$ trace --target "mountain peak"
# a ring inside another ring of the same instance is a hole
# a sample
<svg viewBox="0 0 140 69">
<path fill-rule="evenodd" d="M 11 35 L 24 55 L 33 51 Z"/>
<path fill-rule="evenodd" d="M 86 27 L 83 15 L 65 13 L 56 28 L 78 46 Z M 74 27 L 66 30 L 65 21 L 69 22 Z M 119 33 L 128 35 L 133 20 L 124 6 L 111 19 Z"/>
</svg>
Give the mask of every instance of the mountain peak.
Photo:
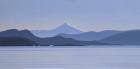
<svg viewBox="0 0 140 69">
<path fill-rule="evenodd" d="M 69 24 L 68 23 L 64 23 L 64 24 L 61 25 L 63 26 L 69 26 Z"/>
<path fill-rule="evenodd" d="M 33 33 L 36 35 L 37 34 L 37 36 L 44 37 L 51 37 L 61 34 L 78 34 L 83 32 L 73 27 L 69 24 L 67 23 L 65 23 L 61 25 L 54 29 L 45 31 L 46 32 L 42 31 L 43 33 L 44 34 L 40 34 L 40 32 L 37 32 L 36 34 L 36 30 L 35 33 L 33 31 Z"/>
<path fill-rule="evenodd" d="M 61 27 L 70 28 L 74 28 L 72 26 L 67 23 L 65 23 L 58 27 L 59 28 L 63 28 Z"/>
<path fill-rule="evenodd" d="M 53 29 L 54 32 L 54 30 L 60 33 L 68 33 L 66 34 L 70 33 L 68 34 L 72 33 L 71 34 L 77 33 L 81 33 L 81 31 L 77 29 L 66 23 L 63 24 L 55 29 Z"/>
</svg>

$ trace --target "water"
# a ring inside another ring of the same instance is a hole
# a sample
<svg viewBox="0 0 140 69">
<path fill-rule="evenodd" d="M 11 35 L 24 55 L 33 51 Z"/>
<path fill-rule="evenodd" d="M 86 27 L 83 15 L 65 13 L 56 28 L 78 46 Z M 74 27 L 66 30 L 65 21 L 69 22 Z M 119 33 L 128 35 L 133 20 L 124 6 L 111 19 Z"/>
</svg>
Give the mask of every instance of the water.
<svg viewBox="0 0 140 69">
<path fill-rule="evenodd" d="M 122 47 L 120 46 L 116 47 L 112 46 L 102 46 L 100 47 L 96 46 L 94 47 L 90 46 L 88 47 L 0 47 L 0 69 L 140 69 L 140 47 L 136 46 L 126 46 Z"/>
</svg>

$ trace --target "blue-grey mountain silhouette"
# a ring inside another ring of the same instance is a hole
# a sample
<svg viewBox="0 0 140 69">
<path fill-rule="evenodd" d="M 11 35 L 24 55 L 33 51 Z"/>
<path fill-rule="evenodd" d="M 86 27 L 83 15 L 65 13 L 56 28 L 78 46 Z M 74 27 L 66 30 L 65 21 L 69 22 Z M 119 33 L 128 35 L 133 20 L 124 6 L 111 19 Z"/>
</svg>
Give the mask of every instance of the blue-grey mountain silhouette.
<svg viewBox="0 0 140 69">
<path fill-rule="evenodd" d="M 71 26 L 65 23 L 65 24 L 62 25 L 54 29 L 50 30 L 32 30 L 31 32 L 37 36 L 42 37 L 52 37 L 57 35 L 60 34 L 64 33 L 65 34 L 78 34 L 83 32 L 79 30 L 74 28 L 74 27 Z"/>
<path fill-rule="evenodd" d="M 128 31 L 117 34 L 106 38 L 101 40 L 101 42 L 114 43 L 126 45 L 140 45 L 140 30 L 130 30 L 132 31 Z"/>
<path fill-rule="evenodd" d="M 70 38 L 66 38 L 59 36 L 47 38 L 40 38 L 33 35 L 30 31 L 26 30 L 21 30 L 21 31 L 14 29 L 10 29 L 12 30 L 8 30 L 6 31 L 0 32 L 0 38 L 2 39 L 1 42 L 2 42 L 0 45 L 4 45 L 3 43 L 7 43 L 9 46 L 10 44 L 13 45 L 24 45 L 29 44 L 26 42 L 29 42 L 34 41 L 32 42 L 35 46 L 36 44 L 42 46 L 52 45 L 56 45 L 56 46 L 60 45 L 64 46 L 65 45 L 69 45 L 73 46 L 78 45 L 82 46 L 85 45 L 110 45 L 109 43 L 105 43 L 96 41 L 83 41 L 77 40 Z M 8 42 L 11 41 L 12 41 L 12 40 L 14 41 L 10 43 Z M 10 40 L 8 41 L 9 38 Z M 12 43 L 17 43 L 15 44 Z M 19 43 L 18 41 L 19 39 Z M 28 41 L 25 41 L 26 40 Z"/>
<path fill-rule="evenodd" d="M 106 31 L 96 32 L 91 31 L 93 32 L 86 32 L 78 34 L 60 34 L 57 36 L 61 36 L 66 38 L 70 38 L 78 40 L 88 41 L 99 40 L 103 39 L 110 36 L 117 34 L 122 32 L 123 31 L 109 30 L 104 30 Z"/>
<path fill-rule="evenodd" d="M 38 38 L 36 36 L 32 35 L 33 34 L 29 32 L 31 31 L 25 30 L 20 31 L 15 29 L 10 29 L 12 30 L 8 30 L 0 32 L 0 45 L 3 46 L 1 45 L 6 46 L 28 46 L 37 45 L 37 43 L 33 40 L 37 40 Z"/>
<path fill-rule="evenodd" d="M 62 46 L 80 46 L 93 45 L 111 45 L 113 44 L 106 43 L 95 41 L 81 41 L 70 38 L 66 38 L 59 36 L 55 36 L 57 37 L 51 37 L 42 39 L 40 43 L 42 43 L 40 44 L 44 46 L 49 45 Z"/>
<path fill-rule="evenodd" d="M 22 37 L 27 38 L 31 40 L 37 40 L 39 38 L 35 36 L 28 30 L 22 30 L 20 31 L 16 29 L 11 29 L 9 30 L 8 30 L 0 32 L 0 37 Z"/>
</svg>

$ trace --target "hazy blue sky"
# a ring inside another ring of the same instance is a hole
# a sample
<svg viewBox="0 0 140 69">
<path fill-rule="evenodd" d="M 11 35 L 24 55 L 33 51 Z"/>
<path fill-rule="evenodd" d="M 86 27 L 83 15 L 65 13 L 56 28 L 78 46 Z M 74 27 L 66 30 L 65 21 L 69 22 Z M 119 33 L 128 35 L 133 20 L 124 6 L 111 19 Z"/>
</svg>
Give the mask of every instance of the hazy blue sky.
<svg viewBox="0 0 140 69">
<path fill-rule="evenodd" d="M 56 27 L 66 22 L 73 26 L 78 28 L 84 31 L 94 31 L 114 29 L 117 30 L 139 29 L 140 29 L 140 0 L 0 0 L 0 28 L 3 29 L 15 28 L 22 29 L 51 29 Z"/>
</svg>

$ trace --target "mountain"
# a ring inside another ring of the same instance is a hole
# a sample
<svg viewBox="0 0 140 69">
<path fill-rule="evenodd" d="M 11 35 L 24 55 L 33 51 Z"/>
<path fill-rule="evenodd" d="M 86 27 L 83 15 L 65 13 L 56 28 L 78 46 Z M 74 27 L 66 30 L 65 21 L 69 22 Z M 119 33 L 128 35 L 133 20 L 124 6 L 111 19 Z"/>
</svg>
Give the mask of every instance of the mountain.
<svg viewBox="0 0 140 69">
<path fill-rule="evenodd" d="M 66 38 L 70 38 L 78 40 L 87 41 L 100 40 L 113 35 L 117 34 L 122 32 L 123 31 L 110 30 L 107 30 L 99 32 L 95 32 L 91 31 L 93 32 L 88 32 L 77 34 L 60 34 L 57 36 L 61 36 Z"/>
<path fill-rule="evenodd" d="M 26 38 L 18 37 L 0 37 L 0 46 L 30 46 L 39 45 L 37 43 L 33 41 Z"/>
<path fill-rule="evenodd" d="M 20 46 L 28 45 L 26 46 L 31 45 L 31 46 L 34 45 L 46 46 L 50 45 L 63 46 L 69 46 L 67 45 L 72 46 L 78 46 L 93 45 L 110 45 L 109 43 L 105 43 L 96 41 L 83 41 L 77 40 L 70 38 L 65 38 L 60 36 L 45 38 L 39 38 L 33 35 L 30 31 L 26 30 L 21 30 L 21 31 L 14 29 L 10 29 L 12 30 L 8 30 L 0 32 L 0 46 L 5 45 L 5 46 L 7 45 L 14 46 L 12 45 L 17 46 L 19 45 Z"/>
<path fill-rule="evenodd" d="M 113 34 L 112 33 L 109 37 L 110 31 L 95 32 L 91 32 L 83 33 L 82 34 L 92 33 L 94 34 L 89 35 L 81 36 L 81 33 L 80 35 L 75 34 L 80 37 L 77 38 L 80 38 L 85 37 L 90 38 L 97 37 L 98 34 L 98 36 L 100 35 L 105 36 L 105 34 L 109 36 L 105 38 L 100 40 L 94 41 L 96 40 L 92 41 L 93 40 L 89 41 L 77 40 L 76 39 L 60 36 L 51 37 L 47 38 L 40 38 L 33 35 L 30 31 L 26 30 L 21 30 L 21 31 L 14 29 L 10 29 L 12 30 L 8 30 L 0 32 L 0 46 L 4 45 L 8 45 L 12 46 L 12 45 L 16 46 L 17 45 L 21 46 L 28 45 L 26 46 L 31 45 L 38 45 L 36 44 L 43 46 L 49 45 L 64 46 L 68 46 L 66 45 L 73 46 L 77 46 L 81 45 L 79 46 L 92 45 L 112 45 L 116 44 L 127 45 L 140 45 L 140 30 L 134 30 L 122 32 L 118 31 Z M 96 33 L 96 36 L 93 35 Z"/>
<path fill-rule="evenodd" d="M 20 31 L 16 29 L 11 29 L 9 30 L 8 30 L 0 32 L 0 37 L 21 37 L 26 38 L 32 40 L 38 40 L 39 38 L 33 35 L 30 31 L 26 30 L 22 30 Z"/>
<path fill-rule="evenodd" d="M 55 36 L 57 37 L 51 37 L 42 39 L 39 43 L 43 46 L 53 45 L 56 46 L 80 46 L 93 45 L 111 45 L 113 44 L 106 43 L 95 41 L 81 41 L 69 38 L 65 38 L 60 36 Z"/>
<path fill-rule="evenodd" d="M 106 38 L 101 40 L 101 42 L 111 43 L 115 43 L 125 45 L 140 45 L 140 30 L 130 30 L 132 31 L 128 31 L 117 34 Z"/>
<path fill-rule="evenodd" d="M 76 29 L 69 25 L 65 23 L 65 24 L 62 25 L 54 29 L 50 30 L 32 30 L 31 32 L 35 35 L 41 37 L 52 37 L 57 35 L 60 34 L 64 33 L 65 34 L 78 34 L 83 32 L 81 31 Z"/>
<path fill-rule="evenodd" d="M 20 31 L 15 29 L 12 29 L 8 30 L 0 32 L 0 45 L 5 45 L 3 46 L 7 45 L 14 46 L 12 45 L 16 46 L 20 45 L 18 46 L 26 46 L 24 45 L 28 46 L 31 45 L 29 46 L 33 45 L 37 45 L 37 40 L 38 42 L 39 38 L 33 35 L 30 31 L 26 30 L 22 30 Z"/>
</svg>

